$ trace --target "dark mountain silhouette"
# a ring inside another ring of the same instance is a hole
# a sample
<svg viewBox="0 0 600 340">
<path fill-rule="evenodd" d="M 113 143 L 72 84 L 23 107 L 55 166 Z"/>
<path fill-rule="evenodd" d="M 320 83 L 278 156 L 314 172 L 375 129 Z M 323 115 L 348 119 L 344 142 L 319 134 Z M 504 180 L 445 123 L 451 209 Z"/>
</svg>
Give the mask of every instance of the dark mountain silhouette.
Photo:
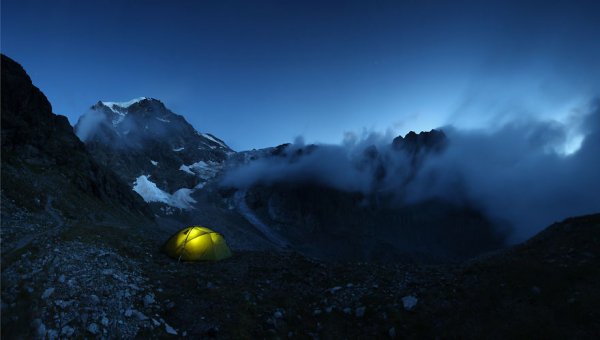
<svg viewBox="0 0 600 340">
<path fill-rule="evenodd" d="M 12 200 L 17 204 L 33 211 L 43 211 L 51 198 L 52 205 L 67 217 L 82 219 L 105 218 L 115 213 L 138 218 L 151 216 L 144 202 L 111 171 L 95 161 L 75 134 L 66 117 L 54 114 L 50 104 L 42 92 L 33 85 L 30 78 L 19 64 L 2 54 L 2 131 L 1 135 L 2 151 L 2 197 Z"/>
</svg>

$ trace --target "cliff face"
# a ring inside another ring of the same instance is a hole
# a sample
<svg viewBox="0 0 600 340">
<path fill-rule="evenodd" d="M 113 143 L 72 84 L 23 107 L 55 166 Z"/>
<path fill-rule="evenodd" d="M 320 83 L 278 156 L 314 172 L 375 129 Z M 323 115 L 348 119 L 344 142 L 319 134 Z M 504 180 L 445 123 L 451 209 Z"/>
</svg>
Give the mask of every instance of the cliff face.
<svg viewBox="0 0 600 340">
<path fill-rule="evenodd" d="M 84 145 L 76 136 L 66 117 L 54 114 L 47 98 L 32 82 L 21 65 L 2 54 L 1 99 L 2 195 L 15 201 L 17 205 L 24 207 L 31 211 L 43 211 L 49 199 L 53 200 L 53 204 L 64 216 L 77 219 L 101 219 L 114 214 L 138 218 L 151 216 L 144 202 L 111 171 L 97 163 L 86 150 Z"/>
</svg>

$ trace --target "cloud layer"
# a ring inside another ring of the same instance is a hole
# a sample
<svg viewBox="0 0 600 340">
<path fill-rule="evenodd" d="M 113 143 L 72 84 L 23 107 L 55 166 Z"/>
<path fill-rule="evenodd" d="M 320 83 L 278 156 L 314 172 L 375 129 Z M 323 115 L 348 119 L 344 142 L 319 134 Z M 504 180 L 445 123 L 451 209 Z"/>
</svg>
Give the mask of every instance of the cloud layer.
<svg viewBox="0 0 600 340">
<path fill-rule="evenodd" d="M 563 122 L 525 118 L 504 123 L 492 128 L 476 130 L 463 130 L 448 126 L 443 129 L 448 137 L 448 143 L 442 152 L 418 152 L 414 157 L 391 146 L 391 136 L 367 133 L 362 136 L 348 136 L 341 145 L 306 146 L 300 141 L 290 145 L 276 156 L 257 159 L 228 171 L 221 183 L 226 186 L 247 187 L 258 184 L 293 183 L 300 184 L 307 183 L 324 185 L 344 191 L 391 196 L 397 204 L 410 204 L 433 198 L 443 198 L 458 204 L 467 204 L 479 208 L 491 218 L 507 220 L 515 227 L 511 239 L 514 243 L 531 236 L 552 222 L 571 216 L 600 211 L 600 102 L 596 100 L 587 106 L 574 111 Z"/>
</svg>

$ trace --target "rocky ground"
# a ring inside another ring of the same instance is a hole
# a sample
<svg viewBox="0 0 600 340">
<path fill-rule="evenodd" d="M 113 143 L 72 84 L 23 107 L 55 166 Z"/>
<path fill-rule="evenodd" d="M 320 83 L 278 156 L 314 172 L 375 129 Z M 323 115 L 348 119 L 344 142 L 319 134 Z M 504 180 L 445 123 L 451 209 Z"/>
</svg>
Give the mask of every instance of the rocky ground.
<svg viewBox="0 0 600 340">
<path fill-rule="evenodd" d="M 427 266 L 413 264 L 337 263 L 315 261 L 294 253 L 256 252 L 236 252 L 232 258 L 217 263 L 179 263 L 160 252 L 160 245 L 168 236 L 161 232 L 141 228 L 128 228 L 111 225 L 87 225 L 43 219 L 21 211 L 4 200 L 2 211 L 2 338 L 160 338 L 164 337 L 271 338 L 514 338 L 598 338 L 600 334 L 600 253 L 600 215 L 571 219 L 551 227 L 525 244 L 459 264 Z"/>
</svg>

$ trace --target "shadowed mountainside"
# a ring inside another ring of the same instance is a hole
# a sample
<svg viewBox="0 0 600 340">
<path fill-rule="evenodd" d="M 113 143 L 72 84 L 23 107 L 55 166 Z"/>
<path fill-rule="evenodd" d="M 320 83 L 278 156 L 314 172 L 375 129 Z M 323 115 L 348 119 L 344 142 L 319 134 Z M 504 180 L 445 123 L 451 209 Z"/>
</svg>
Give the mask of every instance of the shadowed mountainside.
<svg viewBox="0 0 600 340">
<path fill-rule="evenodd" d="M 44 212 L 50 200 L 53 207 L 66 217 L 81 220 L 100 220 L 119 216 L 134 220 L 144 220 L 151 216 L 145 203 L 111 171 L 94 160 L 74 133 L 66 117 L 53 114 L 51 106 L 44 94 L 33 85 L 30 78 L 19 64 L 2 54 L 2 97 L 1 101 L 2 119 L 1 135 L 2 151 L 2 199 L 9 199 L 33 212 Z"/>
</svg>

